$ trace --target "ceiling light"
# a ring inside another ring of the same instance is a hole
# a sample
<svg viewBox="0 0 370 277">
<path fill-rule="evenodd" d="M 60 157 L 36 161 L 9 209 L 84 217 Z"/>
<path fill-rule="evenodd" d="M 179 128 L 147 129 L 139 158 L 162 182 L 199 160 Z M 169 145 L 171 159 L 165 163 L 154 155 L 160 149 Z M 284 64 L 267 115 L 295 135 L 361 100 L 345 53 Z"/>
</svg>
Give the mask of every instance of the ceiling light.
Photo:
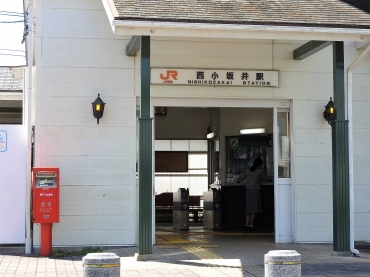
<svg viewBox="0 0 370 277">
<path fill-rule="evenodd" d="M 240 134 L 252 134 L 265 133 L 265 128 L 255 128 L 253 129 L 244 129 L 240 130 Z"/>
</svg>

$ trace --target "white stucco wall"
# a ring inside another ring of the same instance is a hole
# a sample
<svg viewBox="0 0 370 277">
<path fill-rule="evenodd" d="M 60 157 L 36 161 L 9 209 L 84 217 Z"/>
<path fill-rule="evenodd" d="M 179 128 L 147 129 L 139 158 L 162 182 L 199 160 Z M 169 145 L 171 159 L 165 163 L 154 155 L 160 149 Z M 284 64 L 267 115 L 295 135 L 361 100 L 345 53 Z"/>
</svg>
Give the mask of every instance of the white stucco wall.
<svg viewBox="0 0 370 277">
<path fill-rule="evenodd" d="M 354 151 L 354 179 L 355 211 L 355 240 L 370 240 L 370 170 L 370 143 L 369 139 L 370 135 L 370 123 L 369 119 L 370 111 L 370 58 L 369 56 L 354 70 L 353 79 L 353 135 L 354 143 L 353 147 Z M 348 60 L 345 66 L 346 68 L 356 59 L 363 49 L 356 51 L 354 47 L 346 47 Z"/>
<path fill-rule="evenodd" d="M 36 86 L 36 108 L 35 167 L 60 166 L 60 223 L 53 224 L 53 245 L 134 245 L 136 237 L 136 182 L 135 178 L 136 120 L 134 89 L 134 59 L 125 56 L 125 47 L 130 37 L 113 35 L 101 1 L 97 0 L 81 1 L 72 1 L 41 0 L 36 3 Z M 104 115 L 98 126 L 92 112 L 91 104 L 99 94 L 106 104 Z M 40 244 L 40 226 L 34 223 L 34 247 Z"/>
</svg>

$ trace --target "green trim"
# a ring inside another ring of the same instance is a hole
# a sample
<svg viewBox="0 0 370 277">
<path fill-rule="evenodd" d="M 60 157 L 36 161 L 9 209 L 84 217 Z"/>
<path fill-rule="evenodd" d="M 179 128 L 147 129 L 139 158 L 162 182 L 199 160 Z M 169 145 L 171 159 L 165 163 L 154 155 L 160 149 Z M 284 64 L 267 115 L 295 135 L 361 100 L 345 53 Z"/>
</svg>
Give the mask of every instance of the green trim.
<svg viewBox="0 0 370 277">
<path fill-rule="evenodd" d="M 141 99 L 139 125 L 139 152 L 138 167 L 139 189 L 139 234 L 138 249 L 139 255 L 152 254 L 152 183 L 153 174 L 152 169 L 152 147 L 153 143 L 152 132 L 152 127 L 153 121 L 150 117 L 150 37 L 141 37 Z"/>
<path fill-rule="evenodd" d="M 140 100 L 141 104 L 140 109 L 140 116 L 143 118 L 149 118 L 150 116 L 150 37 L 146 36 L 142 36 L 140 40 L 141 44 L 141 95 Z"/>
<path fill-rule="evenodd" d="M 295 60 L 302 60 L 314 54 L 332 44 L 332 42 L 330 41 L 310 41 L 306 43 L 293 51 L 294 59 Z"/>
<path fill-rule="evenodd" d="M 349 251 L 350 247 L 349 224 L 350 226 L 349 213 L 349 165 L 348 142 L 348 122 L 345 118 L 345 95 L 344 72 L 344 53 L 343 42 L 333 42 L 333 71 L 334 93 L 334 98 L 335 120 L 331 123 L 332 129 L 332 153 L 333 175 L 333 251 Z"/>
<path fill-rule="evenodd" d="M 343 42 L 333 42 L 333 75 L 334 97 L 334 101 L 335 119 L 340 120 L 345 120 L 345 93 L 344 70 L 344 49 Z"/>
<path fill-rule="evenodd" d="M 349 167 L 348 144 L 348 121 L 341 121 L 337 120 L 332 123 L 332 149 L 333 157 L 332 155 L 333 163 L 333 245 L 334 251 L 350 251 L 349 226 L 350 222 L 349 217 Z"/>
</svg>

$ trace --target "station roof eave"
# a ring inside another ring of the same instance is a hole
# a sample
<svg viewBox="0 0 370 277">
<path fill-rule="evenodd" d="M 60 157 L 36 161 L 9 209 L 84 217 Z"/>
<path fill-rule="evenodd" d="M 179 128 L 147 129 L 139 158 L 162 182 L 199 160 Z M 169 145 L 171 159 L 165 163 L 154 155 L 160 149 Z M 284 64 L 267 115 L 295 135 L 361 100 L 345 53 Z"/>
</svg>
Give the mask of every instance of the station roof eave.
<svg viewBox="0 0 370 277">
<path fill-rule="evenodd" d="M 235 39 L 264 39 L 297 40 L 346 41 L 366 42 L 370 40 L 370 14 L 339 0 L 326 0 L 316 1 L 308 0 L 286 1 L 276 0 L 263 1 L 257 0 L 233 0 L 227 1 L 205 0 L 198 1 L 184 0 L 170 1 L 162 0 L 150 1 L 132 0 L 128 1 L 118 0 L 102 0 L 114 33 L 118 35 L 128 35 L 174 37 L 218 38 Z M 238 11 L 233 11 L 224 6 L 224 2 L 228 5 L 238 6 Z"/>
</svg>

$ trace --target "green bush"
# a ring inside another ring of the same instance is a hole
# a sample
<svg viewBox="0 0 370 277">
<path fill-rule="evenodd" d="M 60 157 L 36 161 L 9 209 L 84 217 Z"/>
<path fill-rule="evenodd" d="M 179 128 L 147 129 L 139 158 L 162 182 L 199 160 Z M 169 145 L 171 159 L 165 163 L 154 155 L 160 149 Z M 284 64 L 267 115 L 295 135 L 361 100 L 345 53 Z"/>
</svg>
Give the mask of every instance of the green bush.
<svg viewBox="0 0 370 277">
<path fill-rule="evenodd" d="M 57 257 L 76 256 L 84 256 L 89 253 L 100 253 L 104 251 L 101 248 L 97 247 L 87 247 L 89 248 L 85 248 L 79 251 L 72 251 L 72 252 L 64 250 L 59 249 L 57 250 L 53 250 L 51 256 L 53 257 Z"/>
</svg>

